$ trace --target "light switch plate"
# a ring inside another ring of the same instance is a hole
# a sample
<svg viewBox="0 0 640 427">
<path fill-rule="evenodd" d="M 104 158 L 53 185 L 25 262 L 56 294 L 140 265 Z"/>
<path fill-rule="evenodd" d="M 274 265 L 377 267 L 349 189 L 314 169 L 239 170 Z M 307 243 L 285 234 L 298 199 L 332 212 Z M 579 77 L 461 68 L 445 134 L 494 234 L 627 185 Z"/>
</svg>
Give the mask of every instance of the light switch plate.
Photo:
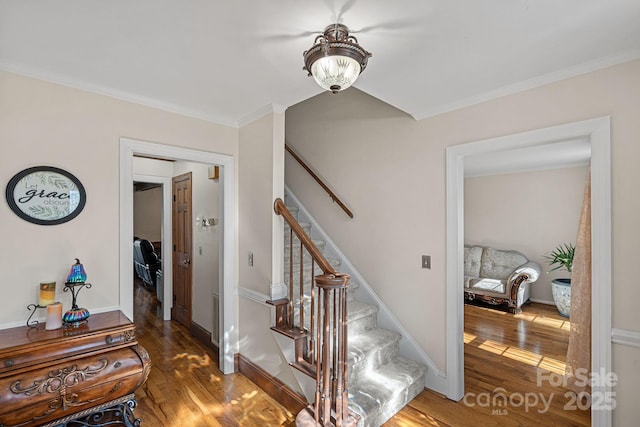
<svg viewBox="0 0 640 427">
<path fill-rule="evenodd" d="M 422 255 L 422 268 L 427 269 L 431 269 L 431 257 L 428 255 Z"/>
</svg>

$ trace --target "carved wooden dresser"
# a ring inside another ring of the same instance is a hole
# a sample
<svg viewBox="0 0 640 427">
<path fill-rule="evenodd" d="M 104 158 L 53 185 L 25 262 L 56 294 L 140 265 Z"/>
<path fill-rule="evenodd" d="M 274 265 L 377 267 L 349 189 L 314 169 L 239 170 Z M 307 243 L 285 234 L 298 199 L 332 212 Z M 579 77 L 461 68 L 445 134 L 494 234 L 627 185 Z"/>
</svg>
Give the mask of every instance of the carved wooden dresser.
<svg viewBox="0 0 640 427">
<path fill-rule="evenodd" d="M 132 411 L 135 406 L 134 391 L 146 381 L 151 365 L 147 351 L 137 343 L 134 324 L 120 311 L 92 314 L 86 322 L 76 327 L 65 326 L 57 330 L 45 330 L 43 324 L 30 328 L 26 326 L 0 330 L 0 427 L 47 426 L 94 426 L 111 425 L 134 426 L 140 425 L 140 420 L 134 417 Z"/>
</svg>

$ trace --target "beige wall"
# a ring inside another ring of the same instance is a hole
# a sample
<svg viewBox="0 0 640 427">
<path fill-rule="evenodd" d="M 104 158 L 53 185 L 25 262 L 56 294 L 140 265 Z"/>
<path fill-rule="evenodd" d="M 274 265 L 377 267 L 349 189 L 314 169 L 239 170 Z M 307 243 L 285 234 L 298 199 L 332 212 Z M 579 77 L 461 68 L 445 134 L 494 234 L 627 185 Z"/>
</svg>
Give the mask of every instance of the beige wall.
<svg viewBox="0 0 640 427">
<path fill-rule="evenodd" d="M 444 300 L 445 296 L 444 253 L 444 141 L 432 139 L 421 130 L 422 123 L 360 91 L 350 89 L 337 95 L 326 93 L 287 109 L 286 140 L 319 174 L 353 212 L 354 218 L 350 219 L 290 156 L 286 157 L 285 180 L 287 184 L 365 278 L 376 292 L 421 346 L 441 368 L 445 366 L 444 342 Z M 432 270 L 421 269 L 422 254 L 432 255 Z"/>
<path fill-rule="evenodd" d="M 154 242 L 161 242 L 162 222 L 162 186 L 142 191 L 134 191 L 134 236 Z"/>
<path fill-rule="evenodd" d="M 612 177 L 613 327 L 639 332 L 640 319 L 635 289 L 635 258 L 640 251 L 640 241 L 636 232 L 640 208 L 637 186 L 640 177 L 636 165 L 640 150 L 637 138 L 640 133 L 640 60 L 594 72 L 416 122 L 394 109 L 355 89 L 336 95 L 326 93 L 292 107 L 287 112 L 287 140 L 324 178 L 353 211 L 356 218 L 350 220 L 339 211 L 291 158 L 287 157 L 286 182 L 356 266 L 417 341 L 440 367 L 445 367 L 445 151 L 448 146 L 609 115 L 612 121 Z M 640 409 L 633 394 L 618 394 L 615 423 L 640 418 Z M 628 368 L 638 361 L 637 351 L 625 346 L 614 346 L 614 362 L 624 360 L 625 364 L 614 364 L 614 370 Z M 421 254 L 432 255 L 432 270 L 420 269 Z M 620 371 L 619 376 L 633 374 Z"/>
<path fill-rule="evenodd" d="M 11 212 L 6 202 L 0 204 L 0 225 L 4 244 L 0 250 L 0 267 L 4 277 L 0 284 L 0 293 L 13 296 L 11 304 L 5 304 L 0 312 L 0 326 L 23 325 L 28 315 L 26 305 L 37 302 L 37 285 L 42 280 L 56 280 L 59 285 L 58 298 L 68 310 L 70 303 L 69 293 L 61 293 L 62 285 L 74 257 L 79 257 L 84 264 L 93 287 L 79 295 L 79 303 L 92 312 L 117 307 L 119 302 L 119 137 L 125 137 L 237 156 L 238 130 L 122 101 L 0 71 L 0 147 L 3 153 L 0 157 L 0 181 L 6 184 L 13 175 L 26 168 L 38 165 L 49 165 L 68 170 L 82 182 L 87 192 L 87 203 L 82 213 L 70 222 L 54 226 L 39 226 L 24 221 Z"/>
<path fill-rule="evenodd" d="M 284 114 L 275 114 L 258 120 L 240 129 L 240 145 L 239 156 L 241 164 L 238 174 L 239 194 L 238 208 L 240 222 L 247 225 L 239 230 L 239 264 L 240 310 L 239 335 L 240 353 L 270 374 L 277 377 L 294 390 L 301 392 L 289 367 L 281 352 L 270 328 L 272 324 L 272 306 L 266 304 L 270 290 L 274 267 L 271 261 L 275 255 L 272 245 L 272 239 L 283 239 L 283 231 L 274 226 L 274 216 L 273 209 L 274 197 L 282 197 L 283 190 L 282 161 L 284 150 Z M 253 266 L 248 266 L 247 257 L 249 252 L 253 252 Z"/>
<path fill-rule="evenodd" d="M 273 189 L 273 167 L 271 159 L 273 158 L 273 117 L 266 116 L 240 129 L 240 144 L 239 157 L 242 162 L 238 172 L 239 197 L 238 206 L 240 223 L 247 223 L 247 228 L 239 230 L 239 286 L 268 294 L 268 286 L 271 282 L 271 260 L 272 256 L 271 245 L 272 234 L 271 223 L 273 199 L 271 198 Z M 248 266 L 248 256 L 249 252 L 253 253 L 253 266 Z"/>
<path fill-rule="evenodd" d="M 548 273 L 549 267 L 543 256 L 548 253 L 561 243 L 575 243 L 588 167 L 578 168 L 560 169 L 469 178 L 465 179 L 464 187 L 464 222 L 465 244 L 488 246 L 500 249 L 508 249 L 520 251 L 529 259 L 540 264 L 542 272 L 539 278 L 531 287 L 531 300 L 554 304 L 551 289 L 551 280 L 560 277 L 570 277 L 566 271 Z"/>
</svg>

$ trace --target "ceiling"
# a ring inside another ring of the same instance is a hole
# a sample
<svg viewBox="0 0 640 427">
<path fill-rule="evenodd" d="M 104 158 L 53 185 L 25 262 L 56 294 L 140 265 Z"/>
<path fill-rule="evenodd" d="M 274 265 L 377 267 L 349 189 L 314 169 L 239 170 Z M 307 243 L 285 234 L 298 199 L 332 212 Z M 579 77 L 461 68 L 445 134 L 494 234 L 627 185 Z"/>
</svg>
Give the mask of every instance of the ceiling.
<svg viewBox="0 0 640 427">
<path fill-rule="evenodd" d="M 319 0 L 314 2 L 295 0 L 133 0 L 0 0 L 0 69 L 71 86 L 235 127 L 272 109 L 281 110 L 318 94 L 321 90 L 303 70 L 302 52 L 311 46 L 316 34 L 335 21 L 346 24 L 356 35 L 361 45 L 373 55 L 355 87 L 419 119 L 640 57 L 640 0 L 394 0 Z"/>
</svg>

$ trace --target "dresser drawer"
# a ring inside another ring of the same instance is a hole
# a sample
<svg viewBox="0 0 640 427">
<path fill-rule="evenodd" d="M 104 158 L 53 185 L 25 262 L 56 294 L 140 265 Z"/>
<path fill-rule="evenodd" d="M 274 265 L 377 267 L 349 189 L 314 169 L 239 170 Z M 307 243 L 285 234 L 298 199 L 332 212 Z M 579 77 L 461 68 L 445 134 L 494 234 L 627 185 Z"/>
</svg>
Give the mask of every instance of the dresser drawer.
<svg viewBox="0 0 640 427">
<path fill-rule="evenodd" d="M 110 331 L 103 331 L 96 333 L 83 335 L 80 330 L 73 329 L 65 330 L 64 335 L 67 339 L 63 341 L 44 341 L 35 345 L 26 346 L 22 348 L 14 348 L 6 352 L 0 351 L 0 378 L 8 374 L 13 374 L 19 370 L 43 364 L 50 365 L 52 361 L 66 358 L 85 353 L 120 347 L 135 341 L 135 331 L 133 327 L 127 327 L 120 330 Z"/>
<path fill-rule="evenodd" d="M 73 361 L 66 361 L 46 367 L 21 372 L 14 375 L 7 375 L 0 379 L 0 426 L 23 426 L 37 425 L 78 412 L 131 393 L 145 381 L 150 368 L 148 353 L 141 346 L 131 346 L 101 353 Z"/>
</svg>

